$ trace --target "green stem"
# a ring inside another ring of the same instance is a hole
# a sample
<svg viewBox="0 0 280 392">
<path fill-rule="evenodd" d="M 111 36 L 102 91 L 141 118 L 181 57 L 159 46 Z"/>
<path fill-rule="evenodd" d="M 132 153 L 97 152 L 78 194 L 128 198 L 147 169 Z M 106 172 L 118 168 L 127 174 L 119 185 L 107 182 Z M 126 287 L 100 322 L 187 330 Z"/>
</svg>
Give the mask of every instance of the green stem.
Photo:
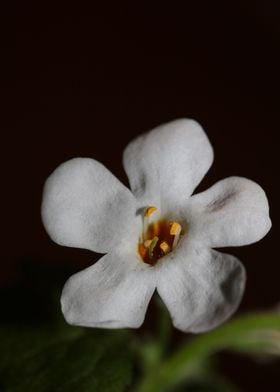
<svg viewBox="0 0 280 392">
<path fill-rule="evenodd" d="M 250 336 L 262 331 L 268 330 L 280 330 L 280 313 L 258 313 L 240 317 L 206 334 L 200 336 L 192 340 L 189 344 L 185 345 L 181 348 L 167 360 L 158 365 L 158 367 L 146 375 L 137 392 L 151 392 L 166 391 L 193 375 L 199 368 L 201 363 L 207 356 L 225 348 L 237 348 L 241 346 L 242 341 L 246 341 Z"/>
<path fill-rule="evenodd" d="M 167 352 L 171 337 L 172 330 L 172 326 L 169 314 L 165 306 L 161 303 L 160 304 L 160 313 L 159 334 L 159 342 L 161 350 L 161 359 L 163 359 Z"/>
</svg>

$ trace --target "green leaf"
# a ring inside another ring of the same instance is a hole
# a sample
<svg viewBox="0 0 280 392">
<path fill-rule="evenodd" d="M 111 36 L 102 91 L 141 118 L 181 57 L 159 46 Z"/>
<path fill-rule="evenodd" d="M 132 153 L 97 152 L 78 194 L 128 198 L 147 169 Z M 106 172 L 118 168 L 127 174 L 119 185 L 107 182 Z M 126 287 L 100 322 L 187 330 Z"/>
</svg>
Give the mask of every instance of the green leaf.
<svg viewBox="0 0 280 392">
<path fill-rule="evenodd" d="M 259 350 L 261 349 L 267 354 L 273 346 L 273 353 L 280 356 L 280 336 L 280 313 L 259 313 L 257 314 L 252 314 L 237 318 L 206 334 L 199 336 L 188 342 L 174 354 L 146 376 L 140 386 L 138 392 L 161 392 L 170 390 L 180 383 L 192 377 L 200 371 L 201 365 L 206 358 L 217 351 L 225 349 L 230 349 L 238 351 L 242 350 L 251 349 L 257 345 Z"/>
<path fill-rule="evenodd" d="M 1 356 L 0 361 L 0 391 L 15 392 L 35 391 L 46 392 L 56 391 L 103 392 L 119 392 L 124 390 L 131 380 L 132 368 L 132 362 L 129 342 L 130 334 L 126 331 L 89 330 L 65 325 L 63 328 L 50 326 L 49 327 L 1 328 L 0 333 Z"/>
</svg>

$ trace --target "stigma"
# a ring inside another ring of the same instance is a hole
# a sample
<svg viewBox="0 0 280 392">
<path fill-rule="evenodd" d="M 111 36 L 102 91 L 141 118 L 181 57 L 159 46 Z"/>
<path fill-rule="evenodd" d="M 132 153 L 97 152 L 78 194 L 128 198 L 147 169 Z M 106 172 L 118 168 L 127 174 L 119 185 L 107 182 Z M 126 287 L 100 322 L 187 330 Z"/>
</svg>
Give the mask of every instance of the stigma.
<svg viewBox="0 0 280 392">
<path fill-rule="evenodd" d="M 162 219 L 155 220 L 153 218 L 157 208 L 153 206 L 149 206 L 143 213 L 143 231 L 142 231 L 138 246 L 138 252 L 143 262 L 153 266 L 162 258 L 174 250 L 177 246 L 183 233 L 182 227 L 179 222 Z"/>
</svg>

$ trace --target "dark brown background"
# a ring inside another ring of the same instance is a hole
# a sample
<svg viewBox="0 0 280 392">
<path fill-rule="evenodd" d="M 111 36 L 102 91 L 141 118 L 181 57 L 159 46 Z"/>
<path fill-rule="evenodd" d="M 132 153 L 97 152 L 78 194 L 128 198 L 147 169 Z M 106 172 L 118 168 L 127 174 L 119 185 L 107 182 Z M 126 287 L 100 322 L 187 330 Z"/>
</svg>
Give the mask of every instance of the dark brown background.
<svg viewBox="0 0 280 392">
<path fill-rule="evenodd" d="M 146 6 L 140 2 L 88 7 L 79 3 L 53 6 L 25 2 L 2 13 L 4 21 L 1 82 L 3 101 L 1 106 L 2 134 L 1 150 L 2 162 L 1 192 L 3 197 L 1 217 L 3 231 L 1 252 L 0 279 L 2 290 L 9 296 L 13 293 L 13 306 L 6 305 L 2 318 L 10 318 L 23 311 L 19 309 L 17 287 L 38 286 L 37 276 L 49 273 L 61 284 L 69 274 L 97 259 L 90 252 L 63 248 L 52 243 L 44 231 L 40 219 L 41 192 L 45 179 L 58 164 L 72 157 L 89 156 L 99 160 L 126 183 L 126 179 L 121 164 L 122 150 L 133 137 L 163 122 L 180 117 L 193 117 L 203 125 L 215 149 L 215 163 L 199 189 L 203 189 L 220 179 L 230 175 L 241 175 L 259 182 L 268 194 L 274 227 L 266 238 L 253 246 L 231 249 L 245 264 L 248 274 L 248 284 L 240 311 L 262 309 L 275 306 L 280 299 L 279 281 L 278 228 L 279 207 L 278 174 L 279 145 L 278 141 L 279 119 L 279 50 L 280 32 L 277 2 L 260 0 L 226 3 L 198 2 L 185 2 L 185 7 L 173 5 Z M 277 366 L 261 366 L 239 358 L 226 358 L 221 366 L 246 391 L 277 388 Z M 31 275 L 26 279 L 26 270 L 33 271 Z"/>
</svg>

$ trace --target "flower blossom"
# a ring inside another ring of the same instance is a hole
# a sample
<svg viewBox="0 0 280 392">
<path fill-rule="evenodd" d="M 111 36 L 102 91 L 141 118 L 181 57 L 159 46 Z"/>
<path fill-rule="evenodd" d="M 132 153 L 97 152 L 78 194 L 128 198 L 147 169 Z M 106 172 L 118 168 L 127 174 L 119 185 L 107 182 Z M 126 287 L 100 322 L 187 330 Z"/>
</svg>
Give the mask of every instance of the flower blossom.
<svg viewBox="0 0 280 392">
<path fill-rule="evenodd" d="M 82 248 L 105 254 L 97 263 L 71 277 L 65 284 L 61 298 L 62 310 L 67 322 L 76 325 L 104 328 L 138 328 L 143 322 L 150 299 L 156 290 L 168 309 L 174 326 L 180 330 L 197 333 L 212 329 L 229 318 L 239 305 L 244 291 L 246 277 L 244 268 L 237 258 L 229 254 L 218 252 L 215 248 L 246 245 L 260 240 L 270 229 L 269 209 L 266 195 L 260 186 L 253 181 L 240 177 L 231 177 L 221 180 L 205 191 L 193 195 L 194 190 L 209 169 L 213 161 L 213 152 L 210 142 L 200 125 L 193 120 L 180 119 L 160 126 L 132 141 L 124 150 L 123 163 L 129 180 L 131 191 L 99 162 L 88 158 L 75 158 L 60 165 L 47 179 L 44 189 L 42 207 L 42 220 L 49 235 L 58 244 L 70 247 Z"/>
</svg>

